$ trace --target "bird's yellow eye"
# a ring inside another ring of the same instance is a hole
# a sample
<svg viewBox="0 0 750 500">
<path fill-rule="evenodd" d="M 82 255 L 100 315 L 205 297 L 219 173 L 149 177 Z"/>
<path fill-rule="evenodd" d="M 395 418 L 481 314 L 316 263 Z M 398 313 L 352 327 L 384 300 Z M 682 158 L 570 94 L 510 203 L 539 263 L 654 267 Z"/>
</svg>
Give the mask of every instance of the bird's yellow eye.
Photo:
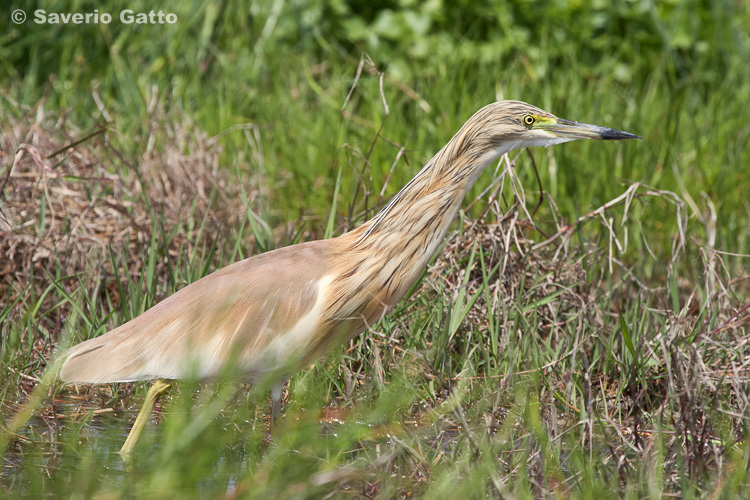
<svg viewBox="0 0 750 500">
<path fill-rule="evenodd" d="M 534 124 L 536 122 L 536 118 L 532 115 L 528 114 L 523 117 L 523 122 L 526 126 L 530 126 Z"/>
</svg>

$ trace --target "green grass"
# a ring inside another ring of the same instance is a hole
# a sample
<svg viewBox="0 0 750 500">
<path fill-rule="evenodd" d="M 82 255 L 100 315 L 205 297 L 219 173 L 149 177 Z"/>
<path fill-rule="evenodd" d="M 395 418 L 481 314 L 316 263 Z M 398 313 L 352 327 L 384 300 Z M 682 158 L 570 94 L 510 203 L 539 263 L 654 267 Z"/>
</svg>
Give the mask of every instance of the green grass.
<svg viewBox="0 0 750 500">
<path fill-rule="evenodd" d="M 643 194 L 628 208 L 609 208 L 614 234 L 596 217 L 574 230 L 564 247 L 531 248 L 546 238 L 524 224 L 507 175 L 488 170 L 468 196 L 466 206 L 503 174 L 506 181 L 463 212 L 453 234 L 416 289 L 376 326 L 292 378 L 280 427 L 268 434 L 265 388 L 183 382 L 162 401 L 159 425 L 150 426 L 136 449 L 134 469 L 125 470 L 117 453 L 146 387 L 124 384 L 87 391 L 54 384 L 31 420 L 5 448 L 0 495 L 14 497 L 315 498 L 457 498 L 663 498 L 743 498 L 749 484 L 747 348 L 748 259 L 710 251 L 750 254 L 747 158 L 750 108 L 748 6 L 721 2 L 628 3 L 617 6 L 493 2 L 417 9 L 407 1 L 384 6 L 270 2 L 229 2 L 180 4 L 177 25 L 161 27 L 15 25 L 0 11 L 0 187 L 0 233 L 0 348 L 2 419 L 7 423 L 41 378 L 56 346 L 95 336 L 132 318 L 171 293 L 228 263 L 282 245 L 339 234 L 368 217 L 433 155 L 477 108 L 499 98 L 522 99 L 570 119 L 610 126 L 639 134 L 645 140 L 625 143 L 580 142 L 532 152 L 544 188 L 558 207 L 546 200 L 533 221 L 547 234 L 619 196 L 634 182 L 677 193 L 683 204 Z M 27 156 L 10 170 L 17 147 L 26 141 L 46 156 L 85 137 L 83 143 L 43 161 L 62 178 L 42 170 Z M 514 165 L 531 211 L 539 194 L 529 158 L 524 152 Z M 386 75 L 382 89 L 368 62 L 347 103 L 363 49 Z M 93 10 L 87 2 L 72 2 L 65 8 L 39 1 L 47 11 Z M 139 1 L 114 3 L 101 11 L 149 10 Z M 677 240 L 679 214 L 687 232 Z"/>
</svg>

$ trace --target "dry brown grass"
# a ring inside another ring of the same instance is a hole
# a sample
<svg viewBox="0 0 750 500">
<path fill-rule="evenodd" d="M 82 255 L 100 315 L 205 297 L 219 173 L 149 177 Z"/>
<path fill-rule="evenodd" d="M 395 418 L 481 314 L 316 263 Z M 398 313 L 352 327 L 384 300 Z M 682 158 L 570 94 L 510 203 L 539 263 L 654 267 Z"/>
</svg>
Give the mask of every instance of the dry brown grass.
<svg viewBox="0 0 750 500">
<path fill-rule="evenodd" d="M 147 250 L 152 249 L 154 234 L 169 233 L 157 265 L 157 273 L 162 281 L 167 270 L 165 260 L 184 252 L 191 253 L 195 245 L 223 236 L 243 217 L 245 209 L 238 196 L 240 185 L 227 170 L 219 167 L 220 145 L 183 118 L 179 122 L 156 107 L 144 150 L 136 155 L 120 150 L 116 129 L 104 126 L 92 132 L 82 131 L 64 117 L 56 118 L 46 113 L 41 102 L 34 111 L 21 120 L 4 122 L 0 139 L 0 240 L 0 292 L 12 301 L 30 284 L 38 297 L 50 284 L 45 272 L 54 277 L 91 274 L 91 283 L 111 283 L 114 271 L 109 254 L 128 259 L 118 263 L 117 272 L 122 279 L 140 278 Z M 160 148 L 154 149 L 154 137 L 159 137 Z M 251 203 L 257 192 L 248 192 Z"/>
</svg>

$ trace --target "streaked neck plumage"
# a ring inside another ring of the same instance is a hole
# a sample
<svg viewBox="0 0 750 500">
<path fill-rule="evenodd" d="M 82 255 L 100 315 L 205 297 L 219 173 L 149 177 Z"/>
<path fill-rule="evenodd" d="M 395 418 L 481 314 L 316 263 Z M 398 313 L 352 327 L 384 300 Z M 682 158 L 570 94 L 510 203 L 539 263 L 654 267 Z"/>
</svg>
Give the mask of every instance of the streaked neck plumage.
<svg viewBox="0 0 750 500">
<path fill-rule="evenodd" d="M 362 279 L 367 279 L 376 290 L 381 287 L 381 299 L 389 306 L 400 300 L 418 278 L 444 238 L 466 194 L 487 166 L 517 145 L 512 143 L 490 145 L 476 136 L 476 127 L 471 127 L 467 124 L 408 182 L 378 214 L 358 228 L 342 236 L 349 250 L 355 254 L 378 261 L 378 265 L 362 266 L 357 271 Z"/>
</svg>

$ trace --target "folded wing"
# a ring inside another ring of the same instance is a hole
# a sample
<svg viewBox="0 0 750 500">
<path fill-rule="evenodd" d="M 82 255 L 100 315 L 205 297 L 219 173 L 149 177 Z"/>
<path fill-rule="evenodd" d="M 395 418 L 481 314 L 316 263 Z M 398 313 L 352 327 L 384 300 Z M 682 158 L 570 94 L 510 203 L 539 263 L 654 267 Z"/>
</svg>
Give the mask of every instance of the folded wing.
<svg viewBox="0 0 750 500">
<path fill-rule="evenodd" d="M 81 343 L 65 353 L 60 377 L 67 382 L 88 383 L 101 383 L 185 377 L 208 378 L 218 375 L 228 363 L 233 363 L 252 380 L 261 373 L 281 369 L 281 363 L 292 364 L 299 360 L 307 345 L 311 343 L 321 321 L 320 314 L 330 280 L 330 240 L 305 243 L 265 253 L 228 266 L 187 286 L 132 320 L 101 336 Z"/>
</svg>

